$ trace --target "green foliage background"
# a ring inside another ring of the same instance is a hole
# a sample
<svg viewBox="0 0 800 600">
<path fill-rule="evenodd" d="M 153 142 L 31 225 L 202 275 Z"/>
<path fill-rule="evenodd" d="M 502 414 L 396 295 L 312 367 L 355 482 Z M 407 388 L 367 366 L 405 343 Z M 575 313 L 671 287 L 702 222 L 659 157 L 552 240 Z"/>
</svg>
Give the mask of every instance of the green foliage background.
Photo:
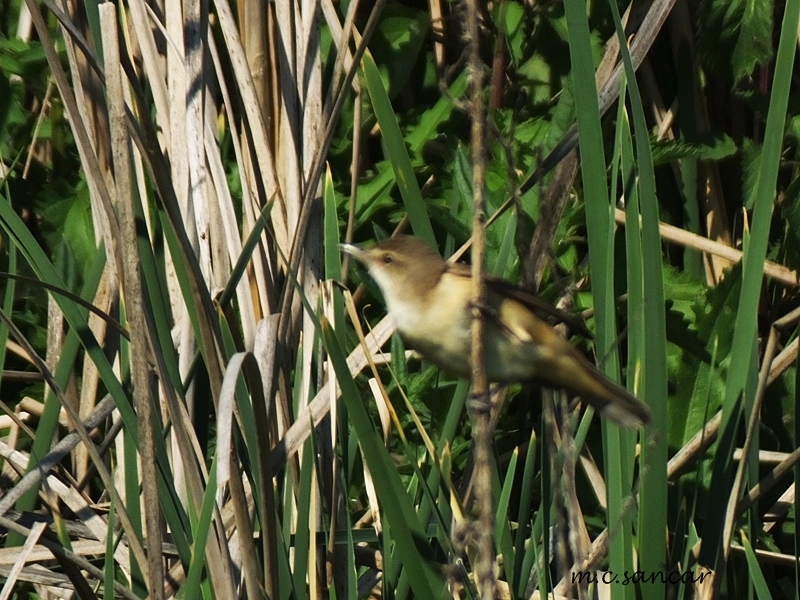
<svg viewBox="0 0 800 600">
<path fill-rule="evenodd" d="M 472 199 L 462 6 L 448 3 L 439 22 L 429 4 L 409 1 L 359 7 L 352 16 L 358 39 L 340 39 L 351 3 L 299 8 L 237 4 L 233 33 L 226 28 L 225 5 L 213 3 L 203 40 L 204 134 L 199 137 L 211 215 L 207 231 L 198 226 L 200 204 L 180 203 L 191 187 L 176 166 L 193 147 L 184 138 L 172 146 L 158 100 L 171 84 L 168 68 L 155 78 L 133 24 L 140 1 L 116 3 L 124 79 L 131 184 L 120 190 L 123 168 L 113 150 L 107 79 L 70 56 L 76 44 L 64 21 L 85 37 L 80 52 L 102 65 L 103 38 L 96 3 L 83 3 L 68 17 L 37 3 L 13 0 L 0 13 L 0 225 L 2 408 L 10 418 L 1 429 L 0 538 L 9 549 L 33 537 L 31 514 L 45 515 L 51 544 L 68 552 L 42 561 L 57 586 L 74 588 L 80 597 L 311 597 L 476 597 L 470 541 L 472 445 L 468 385 L 407 354 L 397 335 L 384 345 L 386 360 L 374 372 L 360 362 L 357 322 L 380 333 L 384 312 L 377 287 L 357 268 L 342 269 L 339 242 L 369 243 L 403 230 L 433 240 L 448 257 L 470 240 Z M 560 580 L 578 571 L 716 573 L 716 582 L 693 586 L 650 582 L 610 586 L 613 597 L 799 597 L 794 489 L 797 472 L 798 175 L 797 0 L 781 3 L 713 0 L 654 2 L 624 18 L 626 3 L 504 1 L 484 5 L 480 45 L 487 78 L 487 272 L 532 287 L 532 238 L 546 230 L 538 294 L 584 317 L 595 338 L 576 335 L 573 341 L 654 408 L 654 425 L 641 432 L 621 431 L 577 409 L 548 420 L 551 392 L 512 386 L 496 416 L 494 467 L 498 572 L 505 598 L 571 590 Z M 664 8 L 672 8 L 641 65 L 625 51 L 611 56 L 623 73 L 608 111 L 596 99 L 607 78 L 600 61 L 620 39 L 644 39 L 640 24 Z M 74 130 L 85 125 L 115 208 L 104 216 L 121 227 L 125 193 L 133 198 L 135 244 L 107 249 L 98 182 Z M 72 409 L 85 421 L 108 397 L 108 413 L 90 428 L 101 459 L 80 453 L 88 438 L 37 470 L 76 425 Z M 38 472 L 75 491 L 106 533 L 78 531 L 81 511 L 37 482 L 23 494 L 24 474 Z M 263 21 L 263 80 L 242 75 L 237 38 L 249 53 L 259 40 L 247 25 Z M 16 597 L 46 593 L 28 566 L 19 574 L 0 562 L 0 579 Z M 76 119 L 55 76 L 53 58 L 69 72 L 69 89 L 92 100 Z M 27 6 L 43 11 L 51 39 L 17 32 Z M 288 26 L 315 22 L 323 25 L 308 54 Z M 134 400 L 134 374 L 146 371 L 151 423 Z M 134 254 L 142 282 L 139 296 L 119 268 L 126 252 Z M 744 252 L 745 261 L 709 258 L 705 240 Z M 356 60 L 352 87 L 336 64 L 343 45 Z M 557 175 L 576 146 L 576 174 L 565 187 Z M 165 536 L 161 548 L 145 539 L 149 517 L 158 521 Z M 148 428 L 155 433 L 153 465 L 139 463 Z M 165 67 L 168 41 L 157 27 L 150 32 Z M 154 553 L 173 579 L 166 584 L 144 558 Z M 327 401 L 328 378 L 336 378 L 341 402 Z M 346 282 L 355 294 L 355 311 L 349 295 L 326 281 Z M 131 350 L 137 335 L 146 338 L 146 357 Z M 144 312 L 144 326 L 129 327 L 136 306 Z M 86 539 L 107 549 L 80 554 Z M 155 1 L 151 18 L 170 19 Z M 375 22 L 363 58 L 356 53 Z M 287 154 L 303 166 L 293 176 Z M 310 101 L 319 75 L 320 103 Z"/>
</svg>

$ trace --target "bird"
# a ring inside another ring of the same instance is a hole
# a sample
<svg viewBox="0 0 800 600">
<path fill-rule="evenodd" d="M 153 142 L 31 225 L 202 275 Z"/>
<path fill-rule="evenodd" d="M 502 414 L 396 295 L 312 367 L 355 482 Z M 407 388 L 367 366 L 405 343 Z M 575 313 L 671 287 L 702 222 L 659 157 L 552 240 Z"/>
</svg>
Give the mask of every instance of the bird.
<svg viewBox="0 0 800 600">
<path fill-rule="evenodd" d="M 507 281 L 487 275 L 485 306 L 480 307 L 485 317 L 485 363 L 487 380 L 501 384 L 535 382 L 574 393 L 596 408 L 600 414 L 618 425 L 629 428 L 645 426 L 651 421 L 651 413 L 646 404 L 604 374 L 576 348 L 547 323 L 542 313 L 562 314 L 533 294 Z M 471 269 L 465 265 L 447 262 L 421 238 L 407 235 L 400 235 L 380 242 L 368 249 L 355 244 L 342 244 L 342 249 L 363 265 L 382 292 L 388 313 L 401 337 L 408 346 L 442 369 L 464 378 L 471 377 L 471 328 L 473 316 Z"/>
</svg>

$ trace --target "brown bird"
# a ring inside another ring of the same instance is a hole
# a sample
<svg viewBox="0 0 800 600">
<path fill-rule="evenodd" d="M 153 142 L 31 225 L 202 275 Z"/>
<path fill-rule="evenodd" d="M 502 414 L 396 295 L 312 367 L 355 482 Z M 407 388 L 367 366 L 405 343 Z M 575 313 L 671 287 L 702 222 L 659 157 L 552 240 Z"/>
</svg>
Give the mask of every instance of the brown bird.
<svg viewBox="0 0 800 600">
<path fill-rule="evenodd" d="M 400 236 L 381 242 L 369 250 L 345 243 L 342 249 L 364 264 L 382 291 L 389 314 L 405 342 L 439 367 L 465 378 L 471 376 L 471 271 L 463 265 L 448 264 L 421 239 L 410 236 Z M 649 408 L 626 390 L 601 373 L 589 360 L 535 313 L 545 311 L 555 314 L 559 312 L 531 294 L 503 280 L 487 277 L 485 352 L 487 378 L 493 382 L 510 383 L 534 380 L 576 393 L 592 405 L 604 416 L 623 427 L 645 426 L 651 419 Z"/>
</svg>

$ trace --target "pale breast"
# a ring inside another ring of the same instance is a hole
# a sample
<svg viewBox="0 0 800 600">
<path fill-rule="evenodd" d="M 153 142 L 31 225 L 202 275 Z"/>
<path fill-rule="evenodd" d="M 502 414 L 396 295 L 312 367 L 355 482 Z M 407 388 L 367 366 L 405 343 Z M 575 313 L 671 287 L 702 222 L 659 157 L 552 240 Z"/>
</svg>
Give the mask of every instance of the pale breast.
<svg viewBox="0 0 800 600">
<path fill-rule="evenodd" d="M 469 280 L 446 273 L 430 295 L 422 302 L 390 307 L 390 313 L 406 343 L 430 361 L 447 370 L 461 376 L 469 376 L 470 331 L 471 317 L 469 309 L 470 289 Z"/>
</svg>

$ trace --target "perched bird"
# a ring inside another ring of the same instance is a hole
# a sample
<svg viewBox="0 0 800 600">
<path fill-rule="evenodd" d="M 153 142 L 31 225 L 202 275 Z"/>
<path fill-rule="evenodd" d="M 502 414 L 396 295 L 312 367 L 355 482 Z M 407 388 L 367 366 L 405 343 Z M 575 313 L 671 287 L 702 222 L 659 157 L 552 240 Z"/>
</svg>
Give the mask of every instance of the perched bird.
<svg viewBox="0 0 800 600">
<path fill-rule="evenodd" d="M 400 236 L 383 241 L 368 250 L 348 243 L 342 249 L 364 265 L 381 290 L 390 316 L 406 344 L 443 369 L 466 378 L 471 377 L 471 343 L 472 305 L 471 272 L 467 266 L 447 263 L 421 239 L 410 236 Z M 539 316 L 546 307 L 545 303 L 529 293 L 503 280 L 486 277 L 485 334 L 485 357 L 487 377 L 491 382 L 506 383 L 536 381 L 573 392 L 591 404 L 604 416 L 621 426 L 632 427 L 646 425 L 651 417 L 648 407 L 626 390 L 605 376 L 583 355 Z"/>
</svg>

